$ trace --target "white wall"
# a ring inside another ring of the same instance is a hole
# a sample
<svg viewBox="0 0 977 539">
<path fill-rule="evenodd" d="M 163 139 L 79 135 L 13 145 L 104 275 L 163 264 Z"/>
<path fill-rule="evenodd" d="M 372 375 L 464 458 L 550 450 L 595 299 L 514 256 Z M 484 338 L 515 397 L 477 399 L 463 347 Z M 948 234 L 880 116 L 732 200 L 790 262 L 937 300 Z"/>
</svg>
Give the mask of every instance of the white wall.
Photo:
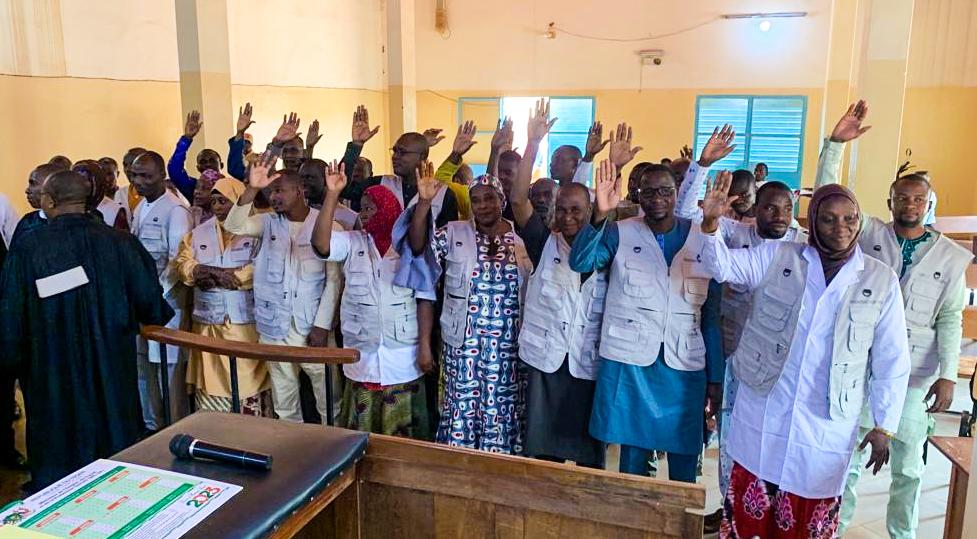
<svg viewBox="0 0 977 539">
<path fill-rule="evenodd" d="M 449 39 L 442 38 L 434 29 L 435 0 L 416 0 L 417 88 L 474 89 L 638 89 L 641 72 L 636 50 L 657 48 L 666 50 L 663 66 L 643 68 L 643 88 L 788 88 L 821 87 L 824 83 L 831 0 L 625 0 L 581 1 L 559 0 L 448 0 Z M 549 21 L 576 33 L 600 36 L 633 37 L 670 33 L 726 14 L 761 11 L 809 11 L 809 16 L 799 19 L 773 19 L 770 32 L 759 32 L 757 20 L 717 21 L 679 35 L 638 42 L 620 43 L 581 39 L 560 32 L 554 41 L 541 37 Z"/>
</svg>

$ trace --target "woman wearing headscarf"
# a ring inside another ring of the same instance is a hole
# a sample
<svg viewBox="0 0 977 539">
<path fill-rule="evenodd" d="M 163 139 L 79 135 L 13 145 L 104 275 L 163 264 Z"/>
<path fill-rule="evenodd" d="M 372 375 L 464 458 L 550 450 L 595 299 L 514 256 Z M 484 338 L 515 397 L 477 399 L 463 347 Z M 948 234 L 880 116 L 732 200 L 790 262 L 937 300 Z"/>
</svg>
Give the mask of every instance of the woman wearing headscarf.
<svg viewBox="0 0 977 539">
<path fill-rule="evenodd" d="M 211 207 L 212 191 L 216 182 L 225 177 L 218 170 L 208 169 L 202 172 L 194 187 L 191 214 L 193 221 L 195 227 L 210 219 L 214 214 Z"/>
<path fill-rule="evenodd" d="M 187 286 L 194 287 L 193 332 L 200 335 L 228 340 L 256 343 L 259 339 L 254 325 L 253 260 L 259 246 L 259 239 L 234 235 L 224 229 L 223 222 L 245 189 L 244 183 L 234 179 L 220 178 L 212 186 L 210 205 L 213 216 L 197 226 L 183 238 L 174 263 L 180 278 Z M 195 388 L 195 401 L 198 409 L 227 412 L 232 409 L 229 357 L 193 349 L 187 368 L 187 383 Z M 265 362 L 238 358 L 237 371 L 241 413 L 272 418 L 270 379 Z"/>
<path fill-rule="evenodd" d="M 816 189 L 808 211 L 810 234 L 808 245 L 786 242 L 766 243 L 751 249 L 728 249 L 716 235 L 719 219 L 737 197 L 728 196 L 731 175 L 723 171 L 705 197 L 701 230 L 702 262 L 718 281 L 749 287 L 755 298 L 738 348 L 728 360 L 740 385 L 729 428 L 729 451 L 734 463 L 725 498 L 721 537 L 793 537 L 832 538 L 837 532 L 840 502 L 853 449 L 871 447 L 869 465 L 876 474 L 887 461 L 890 438 L 898 426 L 909 379 L 910 363 L 903 306 L 897 277 L 889 267 L 863 253 L 858 246 L 861 214 L 853 193 L 838 184 Z M 859 418 L 867 399 L 873 429 L 858 440 Z"/>
<path fill-rule="evenodd" d="M 521 302 L 532 266 L 523 241 L 515 232 L 513 224 L 502 217 L 506 197 L 498 179 L 490 175 L 475 177 L 469 184 L 472 220 L 455 221 L 433 232 L 430 207 L 439 187 L 431 163 L 425 163 L 418 184 L 419 200 L 410 217 L 409 244 L 414 255 L 434 250 L 428 259 L 438 261 L 435 273 L 443 267 L 443 308 L 440 321 L 442 338 L 444 342 L 442 375 L 443 393 L 436 441 L 440 443 L 509 454 L 522 454 L 525 405 L 525 378 L 518 361 L 518 335 L 521 316 Z"/>
<path fill-rule="evenodd" d="M 391 246 L 393 225 L 403 210 L 396 195 L 386 187 L 378 185 L 367 188 L 360 199 L 362 230 L 342 231 L 333 223 L 341 192 L 347 183 L 344 168 L 333 162 L 326 170 L 327 193 L 312 236 L 312 246 L 325 261 L 342 263 L 346 284 L 340 305 L 343 345 L 360 351 L 360 361 L 342 366 L 348 381 L 343 391 L 338 425 L 349 429 L 421 439 L 430 438 L 430 428 L 425 395 L 424 373 L 432 368 L 430 346 L 419 347 L 419 314 L 414 290 L 393 285 L 400 255 Z M 433 300 L 433 295 L 416 297 Z"/>
</svg>

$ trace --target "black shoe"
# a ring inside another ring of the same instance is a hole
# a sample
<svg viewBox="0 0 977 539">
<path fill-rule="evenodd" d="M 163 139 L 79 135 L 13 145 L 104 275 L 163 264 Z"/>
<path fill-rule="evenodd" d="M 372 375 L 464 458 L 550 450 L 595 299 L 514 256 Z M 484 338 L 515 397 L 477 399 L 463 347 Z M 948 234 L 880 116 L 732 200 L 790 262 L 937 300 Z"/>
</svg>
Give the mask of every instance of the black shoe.
<svg viewBox="0 0 977 539">
<path fill-rule="evenodd" d="M 723 509 L 721 508 L 714 512 L 705 516 L 704 519 L 704 527 L 703 534 L 714 534 L 719 532 L 723 514 Z"/>
<path fill-rule="evenodd" d="M 25 471 L 28 470 L 27 459 L 15 449 L 11 449 L 0 457 L 0 466 L 9 469 L 21 471 Z"/>
</svg>

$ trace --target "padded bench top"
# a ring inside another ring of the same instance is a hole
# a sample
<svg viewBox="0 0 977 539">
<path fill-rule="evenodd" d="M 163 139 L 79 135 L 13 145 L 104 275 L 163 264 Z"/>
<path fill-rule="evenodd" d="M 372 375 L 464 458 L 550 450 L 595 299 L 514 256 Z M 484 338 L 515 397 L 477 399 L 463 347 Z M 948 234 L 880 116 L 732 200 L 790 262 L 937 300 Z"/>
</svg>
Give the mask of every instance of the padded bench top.
<svg viewBox="0 0 977 539">
<path fill-rule="evenodd" d="M 113 456 L 112 459 L 241 485 L 244 489 L 183 537 L 263 537 L 299 508 L 313 495 L 321 491 L 339 475 L 362 457 L 367 445 L 367 434 L 348 430 L 318 425 L 300 424 L 236 414 L 198 412 Z M 169 452 L 169 441 L 177 433 L 185 433 L 209 442 L 271 455 L 274 459 L 271 471 L 249 470 L 230 465 L 200 460 L 178 460 Z"/>
</svg>

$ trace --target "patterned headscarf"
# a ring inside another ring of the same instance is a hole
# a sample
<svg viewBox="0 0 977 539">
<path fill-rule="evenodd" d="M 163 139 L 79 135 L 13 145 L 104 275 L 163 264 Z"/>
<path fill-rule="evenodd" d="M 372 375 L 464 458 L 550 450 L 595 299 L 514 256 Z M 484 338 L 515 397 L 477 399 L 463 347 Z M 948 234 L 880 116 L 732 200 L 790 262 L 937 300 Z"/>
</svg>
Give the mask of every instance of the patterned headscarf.
<svg viewBox="0 0 977 539">
<path fill-rule="evenodd" d="M 488 174 L 484 174 L 474 178 L 469 182 L 468 187 L 469 195 L 471 190 L 480 185 L 487 185 L 492 187 L 498 194 L 501 200 L 501 207 L 506 208 L 506 197 L 500 180 L 495 176 Z"/>
<path fill-rule="evenodd" d="M 395 194 L 389 188 L 379 185 L 375 185 L 366 189 L 364 193 L 374 204 L 377 208 L 376 213 L 363 225 L 363 229 L 372 237 L 381 257 L 385 255 L 392 242 L 392 233 L 394 225 L 403 210 L 401 205 Z"/>
<path fill-rule="evenodd" d="M 855 250 L 861 230 L 857 231 L 849 246 L 839 251 L 830 249 L 823 243 L 817 230 L 817 217 L 819 208 L 826 200 L 836 197 L 842 197 L 854 203 L 860 221 L 861 217 L 861 211 L 855 195 L 848 189 L 838 184 L 829 184 L 819 188 L 814 192 L 808 208 L 809 244 L 818 251 L 822 264 L 826 283 L 830 283 L 833 278 L 851 257 Z"/>
</svg>

